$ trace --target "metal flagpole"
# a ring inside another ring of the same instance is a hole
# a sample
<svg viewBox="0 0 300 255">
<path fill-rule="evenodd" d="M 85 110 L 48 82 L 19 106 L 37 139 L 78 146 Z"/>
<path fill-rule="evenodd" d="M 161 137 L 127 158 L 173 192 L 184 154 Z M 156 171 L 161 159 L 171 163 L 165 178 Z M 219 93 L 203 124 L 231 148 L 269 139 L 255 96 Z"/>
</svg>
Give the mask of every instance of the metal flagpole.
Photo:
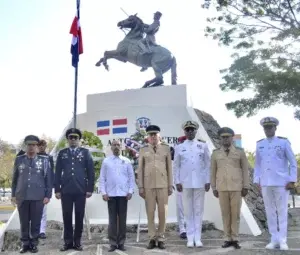
<svg viewBox="0 0 300 255">
<path fill-rule="evenodd" d="M 77 100 L 78 76 L 78 67 L 79 61 L 77 61 L 75 69 L 75 76 L 74 93 L 74 103 L 73 120 L 73 127 L 76 128 L 77 120 Z M 80 22 L 80 0 L 76 0 L 77 12 L 77 17 Z M 77 35 L 77 53 L 79 58 L 79 46 L 80 44 L 79 39 L 79 35 Z"/>
</svg>

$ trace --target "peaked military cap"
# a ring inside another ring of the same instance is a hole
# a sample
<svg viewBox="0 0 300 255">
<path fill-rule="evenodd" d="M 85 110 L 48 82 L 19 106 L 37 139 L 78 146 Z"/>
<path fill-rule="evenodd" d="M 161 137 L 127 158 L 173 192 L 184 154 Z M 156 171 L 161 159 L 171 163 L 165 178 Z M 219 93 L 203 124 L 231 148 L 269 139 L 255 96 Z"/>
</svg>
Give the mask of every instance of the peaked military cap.
<svg viewBox="0 0 300 255">
<path fill-rule="evenodd" d="M 218 130 L 218 135 L 221 136 L 234 136 L 234 132 L 231 128 L 227 127 L 223 127 Z"/>
<path fill-rule="evenodd" d="M 37 136 L 33 135 L 29 135 L 25 137 L 24 142 L 26 144 L 38 144 L 40 140 L 39 139 Z"/>
<path fill-rule="evenodd" d="M 149 125 L 146 129 L 146 133 L 148 134 L 155 133 L 159 133 L 160 132 L 160 128 L 156 125 Z"/>
<path fill-rule="evenodd" d="M 260 122 L 261 126 L 278 126 L 279 124 L 279 123 L 278 119 L 277 119 L 273 117 L 267 117 L 263 118 Z"/>
<path fill-rule="evenodd" d="M 199 128 L 199 124 L 197 122 L 193 121 L 187 121 L 183 123 L 182 127 L 185 131 L 186 128 L 194 128 L 196 130 L 200 129 Z"/>
<path fill-rule="evenodd" d="M 82 136 L 82 135 L 81 131 L 79 129 L 75 128 L 71 128 L 67 130 L 66 133 L 66 138 L 67 138 L 71 135 L 78 136 L 79 138 L 80 140 Z"/>
</svg>

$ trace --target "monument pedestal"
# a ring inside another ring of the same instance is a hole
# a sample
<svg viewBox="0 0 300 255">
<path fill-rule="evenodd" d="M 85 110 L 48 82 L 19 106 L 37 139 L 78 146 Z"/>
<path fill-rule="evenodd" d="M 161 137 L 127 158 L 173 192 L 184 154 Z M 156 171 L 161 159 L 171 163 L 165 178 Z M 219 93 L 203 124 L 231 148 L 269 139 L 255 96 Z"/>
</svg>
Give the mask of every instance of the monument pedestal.
<svg viewBox="0 0 300 255">
<path fill-rule="evenodd" d="M 110 151 L 109 144 L 114 139 L 119 139 L 122 141 L 136 132 L 136 121 L 140 118 L 148 118 L 152 124 L 160 125 L 161 131 L 161 136 L 170 146 L 174 146 L 178 137 L 183 135 L 183 131 L 181 127 L 182 123 L 187 120 L 193 120 L 199 123 L 200 127 L 196 137 L 206 141 L 211 152 L 215 149 L 214 145 L 198 117 L 195 111 L 188 103 L 187 89 L 186 85 L 179 85 L 175 86 L 165 86 L 143 89 L 136 89 L 87 95 L 87 112 L 77 116 L 77 126 L 82 130 L 86 130 L 96 134 L 99 129 L 106 129 L 105 134 L 98 135 L 107 151 Z M 91 198 L 87 200 L 87 210 L 91 223 L 108 224 L 107 206 L 100 194 L 94 194 Z M 140 224 L 146 224 L 147 222 L 144 201 L 139 197 L 137 188 L 129 203 L 127 216 L 128 220 L 128 224 L 137 224 L 140 216 Z M 223 229 L 222 220 L 218 199 L 216 199 L 210 190 L 206 195 L 205 199 L 204 220 L 213 222 L 218 229 Z M 248 207 L 243 200 L 241 214 L 240 233 L 257 235 L 262 234 Z M 48 220 L 55 220 L 62 221 L 60 200 L 52 199 L 48 207 Z M 176 209 L 176 193 L 169 197 L 169 205 L 167 221 L 169 223 L 177 222 Z M 14 228 L 19 227 L 18 222 L 18 216 L 16 212 L 14 218 L 11 222 L 9 228 Z M 122 127 L 122 132 L 114 133 L 115 128 Z M 122 125 L 117 125 L 115 120 L 122 120 Z"/>
</svg>

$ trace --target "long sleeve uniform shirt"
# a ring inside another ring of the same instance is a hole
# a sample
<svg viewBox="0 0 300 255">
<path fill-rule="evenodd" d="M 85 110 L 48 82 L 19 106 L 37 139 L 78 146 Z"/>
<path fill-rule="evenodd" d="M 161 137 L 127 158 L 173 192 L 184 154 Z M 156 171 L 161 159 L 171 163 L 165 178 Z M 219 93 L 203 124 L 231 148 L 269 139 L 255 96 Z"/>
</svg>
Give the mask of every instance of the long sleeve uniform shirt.
<svg viewBox="0 0 300 255">
<path fill-rule="evenodd" d="M 174 161 L 173 165 L 175 176 L 175 184 L 182 184 L 184 188 L 204 188 L 205 183 L 210 183 L 210 153 L 207 144 L 194 139 L 195 140 L 186 140 L 181 144 L 177 145 L 175 149 Z"/>
<path fill-rule="evenodd" d="M 262 186 L 285 186 L 289 182 L 297 182 L 297 162 L 290 143 L 286 138 L 279 137 L 273 136 L 275 137 L 263 139 L 257 142 L 256 151 L 256 156 L 254 172 L 254 183 L 258 183 Z"/>
<path fill-rule="evenodd" d="M 116 156 L 112 155 L 104 159 L 101 166 L 100 175 L 100 179 L 99 177 L 100 182 L 99 184 L 102 195 L 107 195 L 111 197 L 127 196 L 128 193 L 132 194 L 134 190 L 135 182 L 134 171 L 131 163 L 129 159 L 123 156 Z"/>
</svg>

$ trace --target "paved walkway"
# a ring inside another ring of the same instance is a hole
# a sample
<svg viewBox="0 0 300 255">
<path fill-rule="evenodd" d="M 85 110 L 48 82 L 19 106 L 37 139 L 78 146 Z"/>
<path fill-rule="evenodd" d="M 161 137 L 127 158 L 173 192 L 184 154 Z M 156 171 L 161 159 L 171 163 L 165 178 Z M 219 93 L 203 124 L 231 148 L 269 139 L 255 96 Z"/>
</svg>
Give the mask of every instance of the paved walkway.
<svg viewBox="0 0 300 255">
<path fill-rule="evenodd" d="M 144 247 L 147 245 L 146 240 L 138 243 L 134 242 L 126 242 L 126 252 L 118 251 L 108 252 L 109 245 L 104 243 L 93 243 L 98 240 L 92 240 L 91 244 L 87 244 L 83 243 L 84 247 L 84 252 L 70 251 L 62 253 L 68 255 L 76 255 L 74 254 L 88 255 L 92 254 L 97 255 L 106 255 L 110 254 L 113 255 L 117 254 L 122 255 L 138 255 L 142 254 L 153 255 L 161 255 L 165 254 L 174 255 L 188 254 L 193 255 L 206 255 L 227 254 L 231 255 L 237 254 L 246 255 L 267 254 L 265 255 L 283 254 L 300 255 L 300 233 L 292 233 L 288 240 L 290 251 L 268 251 L 264 248 L 267 243 L 266 238 L 242 238 L 240 244 L 241 242 L 242 250 L 235 250 L 231 248 L 224 249 L 220 247 L 224 240 L 215 238 L 211 239 L 203 239 L 204 247 L 202 248 L 186 248 L 186 242 L 177 238 L 171 238 L 167 240 L 167 249 L 164 251 L 158 249 L 148 250 Z M 49 247 L 46 240 L 45 241 L 41 241 L 39 254 L 44 255 L 60 254 L 57 247 Z M 18 254 L 20 253 L 11 251 L 9 252 L 4 252 L 1 254 Z"/>
</svg>

